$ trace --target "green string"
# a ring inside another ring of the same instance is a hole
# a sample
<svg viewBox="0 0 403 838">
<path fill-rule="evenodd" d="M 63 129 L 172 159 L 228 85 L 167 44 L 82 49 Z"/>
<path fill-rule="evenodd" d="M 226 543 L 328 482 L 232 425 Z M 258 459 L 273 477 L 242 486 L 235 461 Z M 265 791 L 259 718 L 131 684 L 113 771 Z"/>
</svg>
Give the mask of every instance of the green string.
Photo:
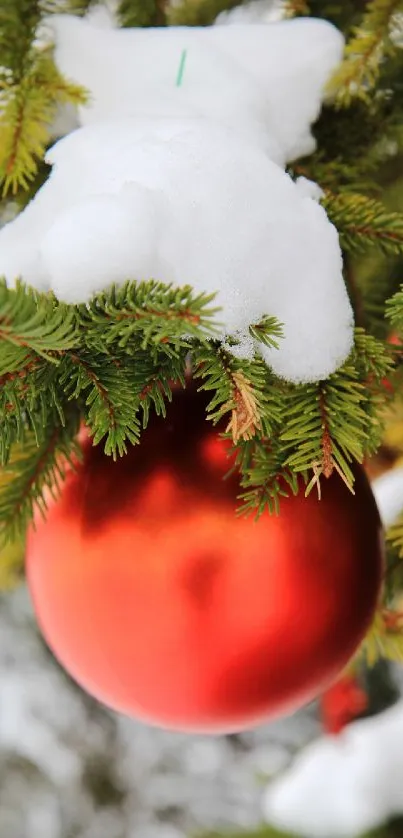
<svg viewBox="0 0 403 838">
<path fill-rule="evenodd" d="M 179 87 L 181 86 L 183 79 L 186 61 L 187 55 L 187 50 L 185 49 L 182 53 L 176 82 L 176 86 Z"/>
</svg>

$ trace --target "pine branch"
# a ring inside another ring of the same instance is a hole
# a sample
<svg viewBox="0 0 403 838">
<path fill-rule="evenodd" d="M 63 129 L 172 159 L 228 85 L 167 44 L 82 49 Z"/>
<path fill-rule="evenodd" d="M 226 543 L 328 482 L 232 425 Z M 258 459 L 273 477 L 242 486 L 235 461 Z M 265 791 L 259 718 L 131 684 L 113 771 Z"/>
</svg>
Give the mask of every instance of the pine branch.
<svg viewBox="0 0 403 838">
<path fill-rule="evenodd" d="M 314 470 L 314 477 L 308 486 L 309 491 L 322 474 L 328 478 L 336 468 L 348 485 L 353 489 L 353 477 L 350 464 L 354 460 L 362 462 L 364 457 L 374 452 L 381 442 L 383 427 L 380 416 L 386 400 L 381 382 L 390 372 L 392 364 L 383 344 L 368 335 L 361 329 L 356 329 L 354 350 L 343 366 L 326 381 L 290 388 L 284 411 L 284 423 L 280 438 L 286 449 L 289 445 L 290 450 L 284 464 L 296 473 Z"/>
<path fill-rule="evenodd" d="M 53 419 L 42 431 L 41 438 L 37 441 L 33 434 L 26 437 L 23 444 L 15 445 L 9 462 L 0 475 L 0 542 L 14 541 L 22 535 L 33 516 L 35 507 L 39 507 L 43 515 L 47 507 L 46 492 L 50 492 L 52 496 L 56 496 L 64 476 L 67 463 L 71 461 L 73 454 L 78 456 L 78 450 L 74 442 L 78 429 L 78 414 L 72 412 L 65 426 L 61 425 L 59 417 L 54 413 Z"/>
<path fill-rule="evenodd" d="M 403 515 L 400 515 L 397 521 L 388 529 L 387 534 L 387 539 L 392 548 L 396 551 L 399 559 L 403 559 Z"/>
<path fill-rule="evenodd" d="M 332 78 L 327 89 L 329 96 L 335 97 L 336 105 L 340 107 L 348 107 L 353 99 L 358 98 L 368 100 L 378 80 L 383 59 L 394 51 L 394 47 L 390 39 L 390 28 L 394 16 L 402 6 L 401 0 L 373 0 L 368 5 L 360 25 L 355 28 L 353 36 L 345 48 L 345 56 L 343 62 Z"/>
<path fill-rule="evenodd" d="M 240 447 L 237 452 L 236 464 L 239 469 L 241 480 L 240 505 L 238 509 L 238 515 L 247 515 L 254 513 L 256 520 L 267 510 L 270 514 L 279 514 L 281 498 L 289 496 L 290 492 L 296 495 L 300 487 L 298 476 L 289 468 L 285 465 L 286 455 L 277 434 L 269 439 L 255 440 Z M 301 475 L 303 481 L 307 475 Z"/>
<path fill-rule="evenodd" d="M 215 295 L 209 294 L 200 294 L 194 297 L 191 287 L 174 288 L 170 285 L 151 281 L 142 283 L 129 282 L 98 295 L 87 305 L 78 307 L 81 326 L 85 331 L 85 339 L 88 347 L 97 348 L 101 351 L 113 345 L 130 353 L 134 348 L 151 349 L 158 347 L 170 353 L 178 351 L 181 347 L 188 346 L 190 337 L 203 341 L 216 333 L 218 326 L 211 320 L 219 309 L 209 307 Z"/>
<path fill-rule="evenodd" d="M 1 77 L 15 84 L 20 82 L 25 72 L 31 56 L 31 51 L 36 31 L 42 12 L 40 0 L 2 0 L 0 7 L 0 57 Z"/>
<path fill-rule="evenodd" d="M 388 212 L 381 202 L 360 194 L 346 192 L 335 194 L 327 190 L 321 202 L 325 209 L 331 222 L 335 225 L 339 233 L 342 247 L 349 252 L 358 253 L 365 252 L 369 246 L 376 247 L 386 255 L 392 255 L 403 254 L 403 214 L 398 212 Z"/>
<path fill-rule="evenodd" d="M 382 272 L 382 277 L 380 282 L 379 268 L 375 268 L 364 280 L 360 282 L 360 291 L 363 313 L 363 321 L 366 328 L 377 338 L 386 340 L 390 332 L 391 327 L 385 315 L 386 306 L 389 300 L 399 289 L 402 277 L 401 260 L 395 259 L 391 264 L 389 259 L 387 264 Z"/>
<path fill-rule="evenodd" d="M 287 19 L 303 15 L 309 15 L 310 13 L 309 3 L 304 0 L 285 0 L 284 5 L 284 17 Z"/>
<path fill-rule="evenodd" d="M 279 346 L 279 341 L 283 336 L 283 325 L 274 317 L 266 315 L 258 324 L 252 324 L 249 328 L 249 332 L 252 338 L 265 345 L 277 349 Z"/>
<path fill-rule="evenodd" d="M 58 370 L 57 365 L 36 360 L 16 373 L 7 374 L 1 378 L 0 397 L 0 465 L 4 465 L 8 462 L 13 444 L 23 442 L 27 434 L 34 434 L 36 441 L 40 439 L 43 427 L 46 427 L 52 416 L 57 414 L 62 425 L 66 422 L 64 408 L 65 400 L 64 393 L 59 390 L 57 376 Z"/>
<path fill-rule="evenodd" d="M 94 445 L 104 439 L 104 452 L 115 459 L 127 453 L 127 443 L 133 445 L 139 443 L 141 428 L 147 425 L 149 413 L 151 407 L 159 414 L 165 415 L 165 399 L 170 400 L 172 395 L 171 386 L 172 381 L 184 382 L 184 374 L 186 362 L 186 353 L 173 359 L 163 354 L 157 358 L 138 352 L 128 359 L 104 354 L 93 355 L 87 349 L 67 354 L 57 371 L 60 385 L 67 398 L 79 404 L 81 414 L 93 438 Z"/>
<path fill-rule="evenodd" d="M 381 658 L 397 662 L 403 662 L 403 614 L 382 608 L 377 611 L 372 625 L 358 653 L 358 657 L 364 657 L 368 666 L 373 666 Z"/>
<path fill-rule="evenodd" d="M 120 0 L 118 8 L 118 19 L 122 27 L 141 27 L 166 26 L 166 12 L 167 0 Z"/>
<path fill-rule="evenodd" d="M 113 360 L 105 356 L 94 359 L 87 353 L 82 351 L 69 354 L 62 363 L 60 382 L 68 399 L 77 400 L 82 397 L 85 421 L 96 444 L 106 436 L 105 452 L 122 455 L 127 452 L 126 439 L 133 445 L 139 442 L 140 424 L 137 414 L 138 404 L 134 396 L 130 375 L 125 370 L 121 370 Z"/>
<path fill-rule="evenodd" d="M 0 547 L 0 593 L 9 591 L 13 589 L 19 584 L 23 583 L 25 548 L 25 539 L 21 536 L 14 541 L 6 544 Z"/>
<path fill-rule="evenodd" d="M 17 282 L 15 289 L 8 288 L 4 280 L 0 280 L 0 375 L 15 371 L 32 362 L 36 356 L 57 364 L 57 354 L 76 346 L 80 340 L 74 308 L 59 302 L 50 294 L 41 294 Z"/>
<path fill-rule="evenodd" d="M 220 13 L 231 9 L 242 4 L 242 0 L 180 0 L 174 5 L 167 8 L 167 20 L 169 25 L 200 26 L 204 26 L 212 24 Z"/>
<path fill-rule="evenodd" d="M 207 417 L 215 425 L 226 416 L 228 421 L 227 432 L 237 444 L 241 440 L 249 440 L 257 434 L 270 435 L 281 416 L 278 405 L 278 393 L 281 389 L 261 358 L 257 356 L 251 361 L 237 358 L 219 344 L 211 341 L 208 346 L 195 347 L 192 352 L 193 377 L 202 381 L 200 389 L 215 392 L 207 407 Z"/>
<path fill-rule="evenodd" d="M 291 835 L 282 831 L 277 830 L 275 827 L 266 825 L 251 831 L 233 832 L 228 832 L 226 829 L 225 834 L 216 832 L 212 833 L 210 832 L 206 834 L 199 834 L 198 838 L 298 838 L 295 834 Z M 381 838 L 381 836 L 373 836 L 373 838 Z"/>
<path fill-rule="evenodd" d="M 281 440 L 292 450 L 284 463 L 294 472 L 306 472 L 313 469 L 314 475 L 308 486 L 308 492 L 316 483 L 320 491 L 320 476 L 329 477 L 335 469 L 339 470 L 351 490 L 353 486 L 353 476 L 350 463 L 354 460 L 363 461 L 366 436 L 366 416 L 360 405 L 362 398 L 362 385 L 358 384 L 356 372 L 353 366 L 345 364 L 341 373 L 333 375 L 328 382 L 297 388 L 290 394 Z"/>
<path fill-rule="evenodd" d="M 387 302 L 386 305 L 385 315 L 390 321 L 393 327 L 401 334 L 403 333 L 403 284 L 400 288 Z"/>
<path fill-rule="evenodd" d="M 4 71 L 0 83 L 0 99 L 1 103 L 0 124 L 0 178 L 3 182 L 3 196 L 11 192 L 15 194 L 20 187 L 27 188 L 29 183 L 36 175 L 39 160 L 43 158 L 49 135 L 49 128 L 59 104 L 69 102 L 75 104 L 83 104 L 86 100 L 85 91 L 79 86 L 64 80 L 56 68 L 48 52 L 31 49 L 31 54 L 27 57 L 23 75 L 16 82 L 13 76 Z"/>
</svg>

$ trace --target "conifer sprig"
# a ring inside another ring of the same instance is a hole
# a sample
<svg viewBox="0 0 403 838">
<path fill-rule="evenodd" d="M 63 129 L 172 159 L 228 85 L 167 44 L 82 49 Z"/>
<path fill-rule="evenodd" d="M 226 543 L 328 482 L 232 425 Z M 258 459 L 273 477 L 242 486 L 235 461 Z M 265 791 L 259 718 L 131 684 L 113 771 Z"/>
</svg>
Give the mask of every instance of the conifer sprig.
<svg viewBox="0 0 403 838">
<path fill-rule="evenodd" d="M 58 492 L 65 475 L 66 464 L 72 462 L 72 457 L 80 455 L 74 440 L 78 429 L 79 415 L 73 411 L 64 425 L 60 423 L 60 418 L 55 412 L 43 429 L 39 440 L 32 434 L 27 434 L 23 442 L 14 446 L 7 466 L 3 468 L 0 474 L 0 543 L 14 540 L 21 536 L 33 515 L 36 506 L 45 515 L 47 502 L 46 491 L 55 496 Z"/>
<path fill-rule="evenodd" d="M 0 7 L 0 180 L 3 196 L 11 192 L 15 194 L 20 187 L 26 189 L 37 172 L 38 162 L 43 156 L 49 136 L 49 129 L 58 105 L 64 103 L 83 104 L 86 100 L 85 91 L 80 87 L 64 79 L 55 67 L 49 49 L 37 46 L 35 42 L 37 30 L 43 16 L 55 12 L 69 11 L 81 13 L 89 3 L 73 0 L 63 4 L 53 0 L 2 0 Z"/>
<path fill-rule="evenodd" d="M 99 354 L 95 356 L 87 350 L 78 350 L 65 356 L 58 370 L 59 384 L 67 398 L 80 405 L 82 417 L 90 431 L 94 444 L 99 444 L 102 440 L 105 453 L 115 458 L 127 453 L 127 444 L 134 445 L 139 442 L 141 429 L 147 426 L 150 408 L 153 407 L 156 413 L 165 415 L 165 402 L 172 398 L 171 381 L 184 381 L 186 354 L 172 358 L 163 354 L 157 358 L 152 358 L 144 352 L 138 351 L 130 359 L 130 363 L 124 363 L 124 358 L 115 355 Z"/>
<path fill-rule="evenodd" d="M 72 348 L 80 342 L 76 313 L 73 307 L 58 302 L 52 294 L 40 294 L 18 282 L 15 289 L 9 289 L 4 280 L 0 282 L 0 375 L 20 369 L 27 363 L 31 363 L 35 354 L 51 362 L 57 363 L 57 354 Z"/>
<path fill-rule="evenodd" d="M 359 254 L 366 251 L 368 247 L 376 247 L 386 255 L 396 255 L 403 254 L 403 213 L 387 211 L 381 202 L 360 194 L 349 192 L 343 192 L 335 194 L 327 190 L 321 202 L 331 220 L 338 230 L 342 247 L 347 251 Z"/>
<path fill-rule="evenodd" d="M 392 362 L 383 344 L 365 333 L 362 329 L 356 329 L 354 350 L 343 366 L 326 381 L 303 385 L 293 385 L 276 380 L 273 396 L 275 410 L 270 410 L 274 420 L 268 435 L 262 435 L 243 446 L 236 459 L 242 476 L 241 513 L 255 511 L 258 516 L 267 508 L 271 512 L 279 510 L 281 496 L 296 490 L 298 475 L 309 491 L 316 486 L 320 494 L 320 481 L 327 478 L 336 470 L 353 491 L 354 480 L 351 466 L 354 461 L 361 462 L 379 446 L 383 431 L 382 416 L 387 398 L 381 380 L 390 373 Z"/>
<path fill-rule="evenodd" d="M 50 54 L 44 51 L 35 50 L 27 63 L 26 70 L 17 84 L 11 76 L 4 75 L 0 82 L 0 174 L 3 196 L 10 192 L 14 194 L 21 188 L 27 189 L 30 181 L 35 177 L 38 167 L 38 162 L 43 158 L 49 137 L 49 127 L 55 115 L 57 106 L 69 102 L 76 105 L 86 103 L 86 93 L 81 87 L 64 79 L 56 68 Z"/>
<path fill-rule="evenodd" d="M 12 445 L 17 442 L 23 442 L 27 432 L 34 434 L 36 440 L 40 439 L 43 427 L 47 425 L 50 416 L 57 414 L 62 425 L 65 421 L 63 405 L 65 401 L 64 394 L 60 392 L 57 379 L 57 368 L 54 364 L 35 361 L 17 373 L 3 376 L 0 381 L 0 467 L 8 462 Z"/>
<path fill-rule="evenodd" d="M 397 553 L 399 558 L 403 560 L 403 513 L 392 526 L 388 529 L 387 533 L 387 537 L 388 541 L 391 546 Z M 402 570 L 403 568 L 403 561 L 402 563 Z"/>
<path fill-rule="evenodd" d="M 212 24 L 220 13 L 234 8 L 240 4 L 240 0 L 180 0 L 167 8 L 166 14 L 169 25 L 200 26 L 204 26 Z"/>
<path fill-rule="evenodd" d="M 308 2 L 305 0 L 284 0 L 284 16 L 286 19 L 301 15 L 308 15 L 310 11 Z"/>
<path fill-rule="evenodd" d="M 340 107 L 348 107 L 353 99 L 358 98 L 368 102 L 372 92 L 378 80 L 383 59 L 394 51 L 394 46 L 390 38 L 390 29 L 394 16 L 402 6 L 402 0 L 373 0 L 367 4 L 365 13 L 360 23 L 354 30 L 353 35 L 346 47 L 344 61 L 333 76 L 327 88 L 329 95 L 335 98 L 336 105 Z"/>
<path fill-rule="evenodd" d="M 403 284 L 400 288 L 387 302 L 386 305 L 386 316 L 390 321 L 393 327 L 401 334 L 403 334 Z"/>
<path fill-rule="evenodd" d="M 79 318 L 87 345 L 103 351 L 105 347 L 117 346 L 129 353 L 140 345 L 142 349 L 157 347 L 177 348 L 188 345 L 191 338 L 203 341 L 217 333 L 218 323 L 213 319 L 220 308 L 211 306 L 215 294 L 195 294 L 189 285 L 178 288 L 153 281 L 139 283 L 129 282 L 96 296 L 89 304 L 78 307 Z"/>
<path fill-rule="evenodd" d="M 118 8 L 118 18 L 122 27 L 141 27 L 162 26 L 166 25 L 166 7 L 168 4 L 168 0 L 120 0 Z"/>
<path fill-rule="evenodd" d="M 386 608 L 379 608 L 375 615 L 372 625 L 359 650 L 358 657 L 364 658 L 368 666 L 373 666 L 380 657 L 393 661 L 399 662 L 403 662 L 403 614 Z"/>
<path fill-rule="evenodd" d="M 263 440 L 256 439 L 238 449 L 236 461 L 241 476 L 241 490 L 239 496 L 239 502 L 238 515 L 254 515 L 257 520 L 265 512 L 272 514 L 280 514 L 281 498 L 296 494 L 306 480 L 307 475 L 298 475 L 285 465 L 286 453 L 277 434 L 271 438 Z"/>
<path fill-rule="evenodd" d="M 217 342 L 211 342 L 206 346 L 195 346 L 192 352 L 193 378 L 202 380 L 200 389 L 214 392 L 207 408 L 207 418 L 216 424 L 225 417 L 228 424 L 227 432 L 231 434 L 234 441 L 247 440 L 259 433 L 270 436 L 281 417 L 278 401 L 281 384 L 270 372 L 262 358 L 256 354 L 253 360 L 238 359 Z"/>
</svg>

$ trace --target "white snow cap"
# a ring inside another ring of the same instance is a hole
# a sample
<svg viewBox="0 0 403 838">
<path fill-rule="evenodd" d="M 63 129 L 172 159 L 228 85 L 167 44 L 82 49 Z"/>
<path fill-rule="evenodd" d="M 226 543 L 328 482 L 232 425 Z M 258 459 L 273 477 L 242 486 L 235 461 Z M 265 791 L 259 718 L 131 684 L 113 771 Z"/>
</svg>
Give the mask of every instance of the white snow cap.
<svg viewBox="0 0 403 838">
<path fill-rule="evenodd" d="M 319 111 L 322 86 L 342 54 L 342 35 L 327 22 L 302 19 L 275 24 L 221 27 L 117 30 L 94 26 L 75 17 L 54 17 L 57 39 L 56 58 L 61 72 L 90 89 L 91 102 L 79 112 L 83 126 L 57 143 L 46 158 L 53 167 L 51 176 L 22 214 L 0 232 L 0 272 L 12 283 L 18 275 L 38 289 L 52 289 L 60 300 L 85 303 L 95 292 L 126 279 L 155 279 L 177 285 L 190 284 L 196 291 L 217 292 L 223 340 L 236 333 L 240 340 L 237 355 L 249 357 L 253 350 L 247 328 L 265 314 L 274 315 L 285 325 L 279 350 L 258 347 L 277 375 L 298 383 L 327 377 L 344 361 L 352 346 L 352 314 L 342 275 L 342 262 L 337 233 L 317 200 L 317 189 L 294 183 L 284 171 L 285 162 L 314 148 L 309 126 Z"/>
<path fill-rule="evenodd" d="M 298 19 L 271 24 L 247 24 L 231 26 L 111 29 L 92 26 L 89 22 L 76 17 L 54 15 L 51 20 L 56 36 L 56 61 L 60 71 L 91 91 L 91 102 L 79 110 L 82 125 L 117 116 L 149 117 L 203 117 L 227 126 L 238 135 L 245 134 L 255 146 L 258 142 L 279 165 L 315 150 L 310 126 L 319 114 L 323 89 L 330 75 L 341 59 L 344 42 L 341 33 L 327 21 L 313 19 Z M 183 80 L 177 84 L 183 58 L 184 62 Z"/>
<path fill-rule="evenodd" d="M 284 0 L 251 0 L 251 2 L 245 2 L 241 5 L 229 10 L 225 10 L 219 14 L 215 22 L 220 25 L 227 24 L 232 25 L 242 23 L 273 23 L 284 19 L 285 15 L 285 4 Z"/>
<path fill-rule="evenodd" d="M 271 782 L 264 795 L 263 808 L 265 819 L 277 828 L 292 831 L 307 838 L 353 838 L 381 825 L 392 816 L 403 814 L 403 750 L 401 744 L 403 736 L 403 700 L 392 708 L 374 717 L 352 723 L 337 737 L 325 736 L 308 746 L 281 777 Z"/>
</svg>

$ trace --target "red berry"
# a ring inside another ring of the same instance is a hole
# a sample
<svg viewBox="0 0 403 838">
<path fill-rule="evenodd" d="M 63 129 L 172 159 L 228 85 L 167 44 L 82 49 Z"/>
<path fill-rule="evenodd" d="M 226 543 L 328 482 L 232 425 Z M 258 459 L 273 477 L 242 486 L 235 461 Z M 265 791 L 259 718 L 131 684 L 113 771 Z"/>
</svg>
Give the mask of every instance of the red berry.
<svg viewBox="0 0 403 838">
<path fill-rule="evenodd" d="M 205 398 L 190 389 L 175 392 L 166 420 L 153 416 L 140 444 L 115 463 L 89 442 L 83 443 L 84 463 L 68 475 L 60 500 L 50 502 L 46 523 L 39 516 L 28 537 L 27 575 L 39 623 L 55 655 L 79 684 L 110 707 L 167 728 L 192 731 L 227 732 L 250 727 L 298 707 L 320 693 L 345 666 L 365 634 L 376 606 L 382 577 L 381 525 L 372 493 L 363 469 L 355 466 L 355 497 L 336 474 L 323 482 L 321 502 L 313 491 L 306 500 L 303 492 L 282 501 L 280 516 L 236 517 L 238 477 L 221 480 L 228 469 L 225 444 L 205 418 Z"/>
<path fill-rule="evenodd" d="M 352 721 L 364 712 L 368 705 L 368 698 L 366 693 L 360 686 L 356 679 L 351 675 L 344 675 L 323 694 L 320 701 L 322 721 L 324 729 L 331 734 L 338 734 Z"/>
</svg>

